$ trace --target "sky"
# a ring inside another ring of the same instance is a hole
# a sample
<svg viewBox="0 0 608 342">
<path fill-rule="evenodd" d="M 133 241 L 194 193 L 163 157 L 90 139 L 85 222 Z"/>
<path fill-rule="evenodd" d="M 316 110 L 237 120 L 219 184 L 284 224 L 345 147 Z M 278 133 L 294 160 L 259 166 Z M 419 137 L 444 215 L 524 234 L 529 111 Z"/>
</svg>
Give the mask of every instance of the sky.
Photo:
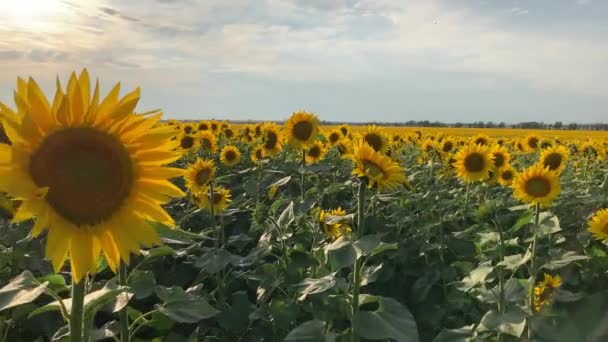
<svg viewBox="0 0 608 342">
<path fill-rule="evenodd" d="M 141 86 L 142 95 L 138 111 L 161 108 L 169 119 L 284 120 L 294 111 L 304 110 L 316 113 L 322 120 L 352 122 L 402 122 L 410 120 L 453 122 L 491 121 L 513 123 L 527 121 L 596 123 L 608 121 L 608 0 L 183 0 L 0 0 L 0 101 L 13 106 L 12 95 L 17 76 L 35 78 L 51 97 L 56 77 L 66 83 L 71 71 L 87 68 L 93 78 L 99 78 L 103 92 L 120 80 L 124 94 L 137 86 Z"/>
</svg>

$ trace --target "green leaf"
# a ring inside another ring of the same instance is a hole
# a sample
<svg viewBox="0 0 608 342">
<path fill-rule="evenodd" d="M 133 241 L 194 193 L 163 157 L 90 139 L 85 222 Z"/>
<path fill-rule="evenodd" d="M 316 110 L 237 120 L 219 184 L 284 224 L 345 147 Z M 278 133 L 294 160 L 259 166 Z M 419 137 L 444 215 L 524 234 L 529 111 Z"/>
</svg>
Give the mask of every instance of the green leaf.
<svg viewBox="0 0 608 342">
<path fill-rule="evenodd" d="M 507 269 L 513 271 L 514 271 L 526 263 L 530 259 L 532 255 L 530 251 L 528 249 L 524 255 L 520 254 L 505 256 L 502 262 L 498 263 L 497 266 L 503 266 Z"/>
<path fill-rule="evenodd" d="M 255 306 L 249 301 L 247 292 L 243 291 L 239 291 L 232 294 L 232 299 L 231 306 L 224 310 L 215 317 L 221 327 L 226 330 L 235 333 L 245 330 L 249 324 L 249 314 L 253 311 Z"/>
<path fill-rule="evenodd" d="M 412 286 L 411 290 L 411 296 L 415 301 L 420 303 L 425 301 L 431 288 L 440 280 L 441 275 L 439 271 L 435 269 L 430 270 L 426 271 L 416 280 Z"/>
<path fill-rule="evenodd" d="M 201 320 L 213 317 L 221 312 L 208 304 L 206 300 L 198 296 L 185 292 L 181 287 L 175 287 L 167 288 L 158 286 L 156 289 L 156 294 L 163 303 L 162 305 L 157 305 L 158 310 L 178 323 L 195 323 Z"/>
<path fill-rule="evenodd" d="M 156 285 L 156 280 L 153 272 L 147 271 L 136 270 L 129 275 L 129 279 L 128 284 L 130 288 L 130 292 L 134 294 L 135 298 L 139 300 L 147 297 L 154 293 L 154 289 Z"/>
<path fill-rule="evenodd" d="M 518 231 L 523 227 L 531 222 L 534 215 L 532 211 L 526 211 L 525 213 L 520 216 L 516 222 L 512 227 L 510 231 L 514 233 Z"/>
<path fill-rule="evenodd" d="M 380 264 L 371 266 L 367 266 L 362 269 L 361 274 L 361 280 L 360 284 L 361 286 L 365 286 L 376 281 L 380 272 L 381 268 L 382 270 L 383 265 L 381 262 Z"/>
<path fill-rule="evenodd" d="M 228 251 L 223 248 L 216 251 L 215 250 L 211 250 L 203 255 L 196 261 L 195 266 L 201 268 L 211 274 L 215 274 L 223 270 L 228 265 L 234 262 L 238 262 L 242 259 L 232 254 Z"/>
<path fill-rule="evenodd" d="M 26 270 L 12 280 L 6 285 L 0 289 L 0 311 L 33 301 L 46 291 L 48 281 L 41 283 L 33 276 L 31 272 Z"/>
<path fill-rule="evenodd" d="M 303 323 L 298 326 L 288 333 L 284 340 L 286 342 L 330 342 L 335 340 L 334 334 L 325 334 L 325 322 L 318 320 L 312 320 Z"/>
<path fill-rule="evenodd" d="M 306 278 L 301 282 L 292 286 L 301 287 L 299 300 L 301 301 L 305 299 L 308 295 L 320 293 L 324 292 L 332 288 L 336 285 L 337 281 L 334 273 L 318 279 L 310 278 Z"/>
<path fill-rule="evenodd" d="M 166 245 L 161 246 L 157 247 L 151 249 L 147 251 L 142 251 L 142 255 L 147 259 L 151 258 L 176 255 L 177 252 L 172 248 Z"/>
<path fill-rule="evenodd" d="M 296 322 L 297 318 L 298 310 L 298 306 L 293 302 L 289 299 L 277 298 L 273 298 L 270 304 L 269 308 L 270 314 L 272 317 L 273 324 L 280 328 L 285 329 L 289 328 L 292 323 Z"/>
<path fill-rule="evenodd" d="M 484 263 L 469 273 L 470 274 L 461 281 L 462 282 L 457 283 L 457 288 L 462 291 L 466 292 L 470 290 L 478 285 L 485 283 L 486 277 L 493 271 L 493 267 L 491 267 L 488 263 Z"/>
<path fill-rule="evenodd" d="M 558 217 L 554 214 L 550 212 L 541 212 L 539 216 L 540 227 L 539 227 L 541 235 L 542 236 L 555 233 L 561 231 L 560 223 Z"/>
<path fill-rule="evenodd" d="M 150 223 L 165 243 L 178 244 L 185 244 L 190 245 L 196 241 L 203 240 L 209 240 L 210 238 L 203 235 L 188 232 L 176 227 L 171 228 L 161 223 L 155 222 L 150 222 Z"/>
<path fill-rule="evenodd" d="M 401 342 L 413 342 L 419 340 L 416 323 L 412 315 L 408 309 L 400 303 L 391 298 L 375 296 L 360 295 L 361 305 L 373 303 L 378 303 L 378 308 L 374 311 L 361 311 L 353 318 L 353 324 L 355 332 L 360 336 L 366 339 L 378 340 L 379 339 L 392 339 Z"/>
<path fill-rule="evenodd" d="M 295 217 L 294 212 L 294 203 L 292 200 L 283 211 L 279 217 L 277 221 L 277 224 L 283 229 L 294 221 Z"/>
<path fill-rule="evenodd" d="M 443 329 L 433 340 L 433 342 L 468 342 L 472 340 L 475 336 L 472 324 L 471 326 L 466 326 L 456 329 Z"/>
<path fill-rule="evenodd" d="M 280 179 L 268 186 L 268 188 L 274 187 L 278 187 L 282 186 L 286 184 L 290 181 L 292 177 L 290 176 L 288 176 Z"/>
<path fill-rule="evenodd" d="M 64 291 L 68 291 L 69 289 L 63 276 L 58 274 L 51 274 L 43 277 L 39 277 L 37 280 L 41 283 L 46 282 L 48 282 L 48 288 L 49 288 L 55 292 L 59 293 Z"/>
<path fill-rule="evenodd" d="M 354 264 L 357 258 L 357 253 L 351 241 L 344 237 L 341 237 L 329 245 L 325 249 L 325 253 L 328 260 L 332 268 L 332 270 L 337 271 L 341 270 L 343 268 L 348 267 Z"/>
<path fill-rule="evenodd" d="M 576 261 L 578 261 L 590 259 L 590 257 L 581 255 L 577 255 L 576 252 L 570 251 L 565 253 L 558 258 L 553 259 L 542 266 L 542 268 L 545 268 L 549 270 L 554 270 L 562 268 Z"/>
<path fill-rule="evenodd" d="M 523 332 L 526 325 L 526 313 L 517 307 L 511 307 L 503 314 L 493 310 L 488 311 L 481 320 L 478 331 L 485 331 L 487 330 L 504 333 L 519 338 Z"/>
<path fill-rule="evenodd" d="M 398 250 L 398 243 L 386 243 L 381 241 L 381 236 L 377 234 L 375 235 L 367 235 L 358 240 L 353 243 L 355 247 L 357 252 L 358 258 L 362 256 L 373 256 L 378 255 L 386 251 L 391 250 Z"/>
</svg>

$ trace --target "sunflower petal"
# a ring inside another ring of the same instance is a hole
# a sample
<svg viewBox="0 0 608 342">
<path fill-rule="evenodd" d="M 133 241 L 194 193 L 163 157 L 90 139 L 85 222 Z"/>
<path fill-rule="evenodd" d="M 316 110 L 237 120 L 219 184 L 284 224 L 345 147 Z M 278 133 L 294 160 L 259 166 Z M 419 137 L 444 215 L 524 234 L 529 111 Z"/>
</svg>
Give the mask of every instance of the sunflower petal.
<svg viewBox="0 0 608 342">
<path fill-rule="evenodd" d="M 51 228 L 47 234 L 46 255 L 51 261 L 55 272 L 59 272 L 65 261 L 72 236 L 69 233 L 69 228 L 62 227 L 60 224 L 51 223 Z"/>
<path fill-rule="evenodd" d="M 69 244 L 71 268 L 73 280 L 76 283 L 80 282 L 85 276 L 88 271 L 93 267 L 92 265 L 96 263 L 94 256 L 93 239 L 92 235 L 84 229 L 76 229 L 73 233 Z"/>
</svg>

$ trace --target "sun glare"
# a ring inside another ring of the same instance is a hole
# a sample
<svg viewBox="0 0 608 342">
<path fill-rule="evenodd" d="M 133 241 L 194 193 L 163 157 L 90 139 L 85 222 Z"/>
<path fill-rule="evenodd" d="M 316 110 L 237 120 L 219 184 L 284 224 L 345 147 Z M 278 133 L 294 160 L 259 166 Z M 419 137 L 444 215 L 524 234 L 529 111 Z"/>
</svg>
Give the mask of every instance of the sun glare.
<svg viewBox="0 0 608 342">
<path fill-rule="evenodd" d="M 61 0 L 0 0 L 0 18 L 4 23 L 10 27 L 31 30 L 45 30 L 52 27 L 52 22 L 61 16 L 65 6 Z"/>
</svg>

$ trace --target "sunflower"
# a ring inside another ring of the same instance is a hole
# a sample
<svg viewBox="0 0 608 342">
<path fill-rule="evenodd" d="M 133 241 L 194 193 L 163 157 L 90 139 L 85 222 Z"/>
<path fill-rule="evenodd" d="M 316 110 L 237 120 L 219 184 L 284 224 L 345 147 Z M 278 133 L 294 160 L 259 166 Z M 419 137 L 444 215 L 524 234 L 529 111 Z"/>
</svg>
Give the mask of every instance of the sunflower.
<svg viewBox="0 0 608 342">
<path fill-rule="evenodd" d="M 438 148 L 439 152 L 443 155 L 447 155 L 453 152 L 456 146 L 456 145 L 453 139 L 449 137 L 447 137 L 441 141 L 438 146 Z"/>
<path fill-rule="evenodd" d="M 191 191 L 193 193 L 198 193 L 204 190 L 205 188 L 214 177 L 215 176 L 216 168 L 213 160 L 201 159 L 199 158 L 188 168 L 185 175 L 186 185 Z"/>
<path fill-rule="evenodd" d="M 509 165 L 507 165 L 502 168 L 498 170 L 498 181 L 501 185 L 506 186 L 511 186 L 511 185 L 513 181 L 516 176 L 516 171 Z"/>
<path fill-rule="evenodd" d="M 558 144 L 557 146 L 552 147 L 542 150 L 540 157 L 540 163 L 544 168 L 548 168 L 552 171 L 556 172 L 557 174 L 561 174 L 565 168 L 567 163 L 569 153 L 567 148 Z"/>
<path fill-rule="evenodd" d="M 318 162 L 323 159 L 323 158 L 325 154 L 326 150 L 320 141 L 315 141 L 306 151 L 305 160 L 307 164 L 313 164 Z"/>
<path fill-rule="evenodd" d="M 215 153 L 217 150 L 217 138 L 212 132 L 208 130 L 209 131 L 203 131 L 199 132 L 198 136 L 201 147 L 206 151 L 211 153 Z"/>
<path fill-rule="evenodd" d="M 189 152 L 193 151 L 197 149 L 199 145 L 199 141 L 196 138 L 196 137 L 190 134 L 184 132 L 179 135 L 177 139 L 179 143 L 179 148 L 180 150 L 185 152 Z"/>
<path fill-rule="evenodd" d="M 471 142 L 472 144 L 477 145 L 485 146 L 489 145 L 490 139 L 490 137 L 484 134 L 478 134 L 471 138 Z"/>
<path fill-rule="evenodd" d="M 361 139 L 366 143 L 372 147 L 376 152 L 384 153 L 388 146 L 388 139 L 385 133 L 381 129 L 374 125 L 372 125 L 367 127 L 366 131 L 361 134 Z"/>
<path fill-rule="evenodd" d="M 217 133 L 219 129 L 220 125 L 216 120 L 211 120 L 209 123 L 210 130 L 214 133 Z"/>
<path fill-rule="evenodd" d="M 588 230 L 595 238 L 599 240 L 608 241 L 608 209 L 601 209 L 589 220 L 588 225 Z"/>
<path fill-rule="evenodd" d="M 261 133 L 262 139 L 262 146 L 264 150 L 265 155 L 270 156 L 275 155 L 281 151 L 282 143 L 280 132 L 280 128 L 277 124 L 273 123 L 266 123 L 261 127 L 262 131 Z"/>
<path fill-rule="evenodd" d="M 353 152 L 352 151 L 352 142 L 346 138 L 344 138 L 339 141 L 335 145 L 338 151 L 342 156 L 348 155 Z"/>
<path fill-rule="evenodd" d="M 231 140 L 234 138 L 235 134 L 234 130 L 229 126 L 223 129 L 223 133 L 225 137 L 227 140 Z"/>
<path fill-rule="evenodd" d="M 342 131 L 338 129 L 335 129 L 327 133 L 327 139 L 328 141 L 332 146 L 337 144 L 344 136 L 342 133 Z"/>
<path fill-rule="evenodd" d="M 370 146 L 365 143 L 359 143 L 354 146 L 353 154 L 351 158 L 355 164 L 353 174 L 359 177 L 366 178 L 370 188 L 376 186 L 379 191 L 386 190 L 392 190 L 403 184 L 407 180 L 400 165 L 388 157 L 377 152 Z"/>
<path fill-rule="evenodd" d="M 288 140 L 291 145 L 297 148 L 304 148 L 309 146 L 312 144 L 319 129 L 319 122 L 317 117 L 315 114 L 302 111 L 293 113 L 289 119 L 285 124 L 285 133 Z"/>
<path fill-rule="evenodd" d="M 346 212 L 340 207 L 339 208 L 328 211 L 321 210 L 319 217 L 319 221 L 326 235 L 332 240 L 336 240 L 340 237 L 345 235 L 351 232 L 352 230 L 350 226 L 341 221 L 340 217 L 346 216 Z M 330 223 L 325 221 L 330 221 Z"/>
<path fill-rule="evenodd" d="M 542 309 L 544 307 L 552 302 L 554 295 L 557 289 L 562 285 L 562 278 L 558 275 L 554 277 L 548 274 L 544 274 L 543 280 L 534 288 L 534 299 L 533 297 L 534 310 L 539 313 Z"/>
<path fill-rule="evenodd" d="M 251 150 L 250 155 L 252 162 L 258 164 L 263 160 L 265 159 L 265 156 L 263 147 L 261 145 L 257 145 Z"/>
<path fill-rule="evenodd" d="M 194 132 L 194 128 L 192 124 L 184 124 L 182 127 L 182 131 L 186 134 L 193 134 Z"/>
<path fill-rule="evenodd" d="M 55 270 L 59 272 L 68 254 L 74 283 L 80 282 L 87 272 L 95 273 L 98 257 L 103 254 L 110 268 L 115 272 L 121 261 L 129 263 L 131 253 L 140 254 L 140 245 L 149 246 L 162 242 L 149 221 L 156 221 L 173 226 L 173 220 L 161 206 L 172 198 L 185 196 L 183 192 L 166 179 L 182 175 L 182 170 L 162 166 L 178 159 L 181 154 L 173 151 L 177 143 L 169 138 L 175 134 L 172 128 L 159 124 L 162 113 L 134 114 L 140 95 L 139 87 L 119 100 L 120 83 L 116 85 L 100 103 L 98 82 L 91 95 L 89 76 L 85 68 L 78 77 L 72 72 L 65 94 L 58 81 L 52 105 L 33 79 L 19 79 L 15 98 L 17 113 L 0 103 L 1 113 L 13 146 L 0 144 L 0 189 L 23 202 L 14 217 L 15 223 L 36 217 L 31 234 L 34 238 L 44 230 L 48 230 L 46 252 Z"/>
<path fill-rule="evenodd" d="M 526 151 L 530 152 L 534 152 L 538 150 L 540 146 L 540 139 L 538 136 L 534 135 L 530 135 L 525 138 L 525 144 L 524 146 Z"/>
<path fill-rule="evenodd" d="M 222 149 L 220 153 L 220 160 L 224 165 L 229 166 L 233 166 L 237 165 L 240 161 L 241 157 L 241 154 L 239 150 L 236 146 L 232 145 L 228 145 L 223 148 Z"/>
<path fill-rule="evenodd" d="M 348 125 L 341 125 L 338 129 L 340 130 L 343 136 L 344 137 L 348 137 L 349 133 L 350 133 L 350 129 Z"/>
<path fill-rule="evenodd" d="M 536 204 L 540 204 L 547 207 L 560 193 L 560 185 L 558 175 L 554 172 L 537 164 L 525 170 L 517 175 L 513 182 L 512 186 L 514 190 L 514 196 L 525 203 Z"/>
<path fill-rule="evenodd" d="M 508 165 L 510 161 L 511 157 L 510 153 L 509 152 L 506 148 L 502 146 L 497 144 L 492 147 L 490 151 L 491 155 L 493 158 L 493 167 L 498 170 Z"/>
<path fill-rule="evenodd" d="M 222 186 L 218 186 L 213 188 L 213 193 L 211 193 L 210 187 L 206 187 L 203 191 L 193 196 L 193 198 L 198 206 L 205 209 L 214 214 L 217 214 L 223 212 L 231 201 L 231 194 L 229 190 Z"/>
<path fill-rule="evenodd" d="M 493 160 L 491 155 L 486 147 L 480 144 L 471 144 L 466 146 L 465 146 L 455 154 L 454 158 L 456 161 L 454 165 L 457 174 L 461 179 L 467 183 L 485 179 L 489 176 L 489 172 L 493 165 Z"/>
<path fill-rule="evenodd" d="M 198 131 L 205 131 L 210 130 L 210 127 L 209 122 L 205 121 L 200 121 L 198 125 Z"/>
<path fill-rule="evenodd" d="M 435 150 L 435 146 L 436 142 L 434 140 L 427 138 L 421 143 L 421 145 L 420 149 L 423 151 L 421 152 L 430 153 Z"/>
</svg>

